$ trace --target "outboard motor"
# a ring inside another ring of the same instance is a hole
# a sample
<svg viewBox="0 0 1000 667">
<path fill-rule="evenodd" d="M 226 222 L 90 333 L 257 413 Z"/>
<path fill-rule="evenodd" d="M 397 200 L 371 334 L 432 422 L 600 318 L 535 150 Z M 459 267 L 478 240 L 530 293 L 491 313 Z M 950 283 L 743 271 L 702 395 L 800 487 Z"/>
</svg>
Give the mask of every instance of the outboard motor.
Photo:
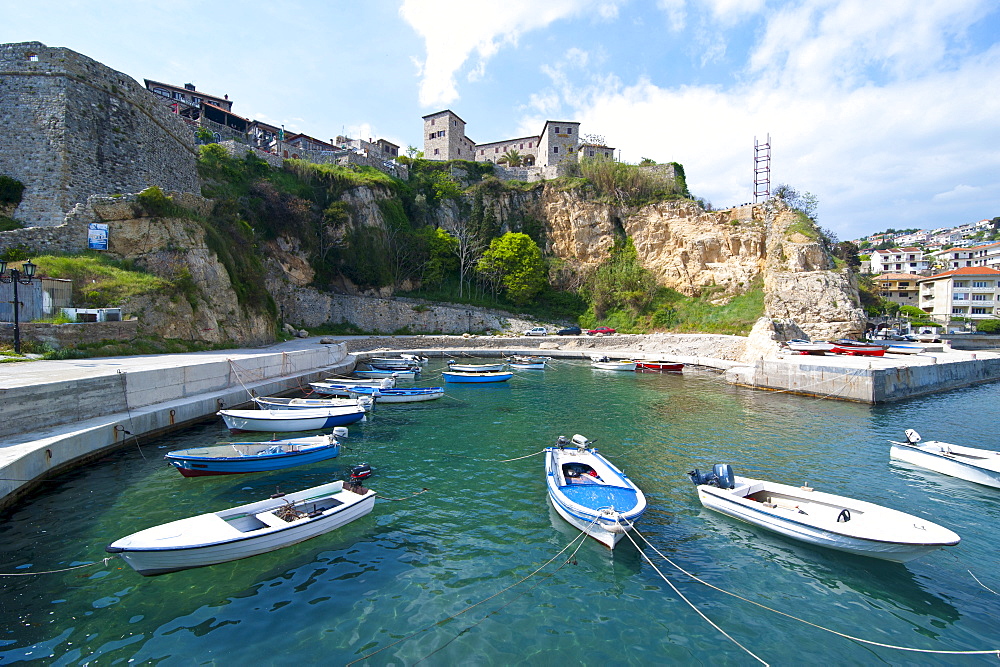
<svg viewBox="0 0 1000 667">
<path fill-rule="evenodd" d="M 565 436 L 561 435 L 557 439 L 556 444 L 560 449 L 564 449 L 569 444 L 569 440 Z"/>
<path fill-rule="evenodd" d="M 735 479 L 730 464 L 715 464 L 712 472 L 701 472 L 697 468 L 687 473 L 694 485 L 705 485 L 714 486 L 723 489 L 730 489 L 735 487 Z"/>
<path fill-rule="evenodd" d="M 731 467 L 729 464 L 715 464 L 713 470 L 715 476 L 717 480 L 717 486 L 722 489 L 731 489 L 735 487 L 735 477 Z"/>
<path fill-rule="evenodd" d="M 906 429 L 904 432 L 908 442 L 909 443 L 914 445 L 921 441 L 921 436 L 913 429 Z"/>
<path fill-rule="evenodd" d="M 338 440 L 348 437 L 348 429 L 342 426 L 338 426 L 333 428 L 332 433 L 334 437 Z"/>
<path fill-rule="evenodd" d="M 586 449 L 591 442 L 584 436 L 580 434 L 575 434 L 572 438 L 572 443 L 580 449 Z"/>
<path fill-rule="evenodd" d="M 350 468 L 350 481 L 353 483 L 357 483 L 369 477 L 374 473 L 370 465 L 366 463 L 361 463 Z"/>
</svg>

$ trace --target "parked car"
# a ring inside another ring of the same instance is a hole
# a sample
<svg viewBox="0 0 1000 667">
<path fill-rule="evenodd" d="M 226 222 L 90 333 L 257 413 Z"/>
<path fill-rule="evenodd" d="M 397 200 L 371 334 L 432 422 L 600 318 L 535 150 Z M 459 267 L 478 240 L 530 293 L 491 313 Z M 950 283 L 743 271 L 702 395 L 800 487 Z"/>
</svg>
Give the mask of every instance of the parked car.
<svg viewBox="0 0 1000 667">
<path fill-rule="evenodd" d="M 593 329 L 588 330 L 587 333 L 589 335 L 604 334 L 604 335 L 616 333 L 616 329 L 604 326 Z"/>
<path fill-rule="evenodd" d="M 537 326 L 523 332 L 523 335 L 527 336 L 531 336 L 535 335 L 542 336 L 548 335 L 547 329 L 543 326 Z"/>
<path fill-rule="evenodd" d="M 556 335 L 581 335 L 582 331 L 580 327 L 576 326 L 571 326 L 558 330 Z"/>
</svg>

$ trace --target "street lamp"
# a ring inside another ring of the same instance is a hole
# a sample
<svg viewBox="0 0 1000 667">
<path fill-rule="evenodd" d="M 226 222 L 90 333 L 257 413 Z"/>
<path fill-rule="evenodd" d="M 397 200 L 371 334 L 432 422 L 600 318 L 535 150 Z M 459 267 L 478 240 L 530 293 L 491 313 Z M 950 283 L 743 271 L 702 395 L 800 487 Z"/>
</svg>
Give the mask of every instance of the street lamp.
<svg viewBox="0 0 1000 667">
<path fill-rule="evenodd" d="M 13 285 L 13 300 L 9 302 L 13 307 L 14 337 L 14 345 L 15 353 L 20 354 L 19 309 L 21 305 L 18 294 L 18 284 L 31 285 L 37 267 L 29 260 L 24 262 L 20 271 L 12 267 L 8 270 L 6 261 L 0 260 L 0 282 Z"/>
</svg>

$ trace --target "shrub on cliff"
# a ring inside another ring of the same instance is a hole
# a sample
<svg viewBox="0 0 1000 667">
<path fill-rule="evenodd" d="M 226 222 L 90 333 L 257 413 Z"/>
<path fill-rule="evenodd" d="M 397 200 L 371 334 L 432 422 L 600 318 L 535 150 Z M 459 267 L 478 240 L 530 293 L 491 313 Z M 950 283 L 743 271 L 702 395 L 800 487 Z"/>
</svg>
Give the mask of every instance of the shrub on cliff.
<svg viewBox="0 0 1000 667">
<path fill-rule="evenodd" d="M 17 205 L 21 203 L 24 189 L 24 184 L 17 180 L 8 176 L 0 174 L 0 204 L 12 204 Z"/>
</svg>

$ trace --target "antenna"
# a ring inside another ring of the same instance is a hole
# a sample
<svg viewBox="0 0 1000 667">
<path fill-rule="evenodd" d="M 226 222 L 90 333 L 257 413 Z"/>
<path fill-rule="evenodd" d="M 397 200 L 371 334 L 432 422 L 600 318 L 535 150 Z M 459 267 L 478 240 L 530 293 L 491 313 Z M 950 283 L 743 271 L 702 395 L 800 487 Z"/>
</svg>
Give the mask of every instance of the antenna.
<svg viewBox="0 0 1000 667">
<path fill-rule="evenodd" d="M 754 180 L 754 203 L 767 199 L 770 194 L 770 162 L 771 158 L 770 135 L 768 134 L 764 143 L 759 142 L 755 136 Z"/>
</svg>

